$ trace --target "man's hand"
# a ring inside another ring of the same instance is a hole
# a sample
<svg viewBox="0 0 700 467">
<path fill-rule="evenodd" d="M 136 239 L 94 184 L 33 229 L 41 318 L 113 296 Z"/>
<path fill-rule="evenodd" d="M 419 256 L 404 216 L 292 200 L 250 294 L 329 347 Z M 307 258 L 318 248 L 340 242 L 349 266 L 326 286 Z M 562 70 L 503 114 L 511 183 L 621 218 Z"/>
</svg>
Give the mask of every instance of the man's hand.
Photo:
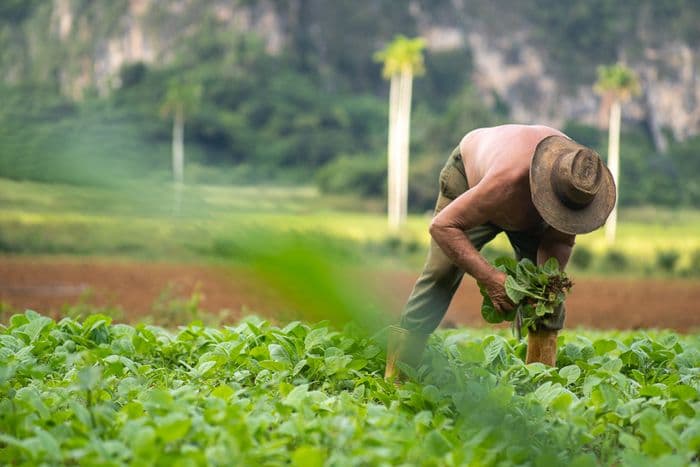
<svg viewBox="0 0 700 467">
<path fill-rule="evenodd" d="M 490 278 L 482 283 L 495 308 L 502 314 L 505 314 L 509 311 L 513 310 L 514 305 L 507 295 L 505 288 L 505 283 L 507 276 L 506 274 L 499 270 L 494 270 L 493 276 L 488 277 Z"/>
</svg>

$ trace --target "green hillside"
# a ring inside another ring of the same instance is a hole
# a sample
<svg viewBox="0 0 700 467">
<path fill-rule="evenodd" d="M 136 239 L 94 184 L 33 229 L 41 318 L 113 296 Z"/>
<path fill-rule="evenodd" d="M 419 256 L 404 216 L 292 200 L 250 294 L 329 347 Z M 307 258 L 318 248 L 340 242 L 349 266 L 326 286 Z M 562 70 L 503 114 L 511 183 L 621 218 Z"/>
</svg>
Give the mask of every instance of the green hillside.
<svg viewBox="0 0 700 467">
<path fill-rule="evenodd" d="M 558 2 L 552 0 L 504 1 L 470 1 L 458 8 L 448 1 L 428 2 L 328 2 L 309 0 L 231 3 L 233 11 L 254 21 L 276 17 L 269 29 L 236 26 L 236 21 L 219 18 L 214 1 L 193 0 L 178 9 L 166 2 L 151 4 L 141 17 L 143 42 L 160 51 L 150 62 L 130 61 L 100 82 L 105 52 L 134 19 L 129 1 L 95 2 L 68 0 L 70 27 L 62 37 L 62 17 L 54 2 L 5 1 L 0 8 L 0 66 L 4 83 L 0 89 L 0 175 L 10 178 L 89 184 L 113 184 L 132 177 L 168 181 L 171 121 L 162 111 L 167 92 L 176 83 L 201 85 L 202 97 L 186 116 L 187 182 L 245 185 L 260 183 L 316 184 L 322 191 L 382 199 L 385 189 L 385 157 L 388 83 L 384 82 L 372 54 L 397 33 L 416 35 L 422 23 L 451 26 L 466 31 L 489 30 L 488 34 L 528 30 L 528 44 L 545 52 L 547 70 L 567 85 L 594 84 L 596 66 L 614 61 L 622 55 L 635 60 L 643 47 L 680 41 L 697 45 L 700 7 L 696 2 L 640 0 L 623 4 L 609 0 Z M 429 210 L 434 202 L 437 174 L 444 158 L 463 134 L 473 128 L 512 120 L 507 95 L 484 96 L 473 83 L 473 50 L 467 43 L 456 48 L 427 50 L 425 77 L 415 80 L 410 205 L 415 212 Z M 669 134 L 670 147 L 666 154 L 658 154 L 645 122 L 628 121 L 623 125 L 622 204 L 697 205 L 700 199 L 699 137 L 677 141 Z M 572 119 L 562 128 L 576 139 L 606 153 L 606 132 Z M 513 33 L 513 60 L 518 60 L 519 46 Z M 282 38 L 275 50 L 270 50 L 270 40 L 277 35 Z"/>
</svg>

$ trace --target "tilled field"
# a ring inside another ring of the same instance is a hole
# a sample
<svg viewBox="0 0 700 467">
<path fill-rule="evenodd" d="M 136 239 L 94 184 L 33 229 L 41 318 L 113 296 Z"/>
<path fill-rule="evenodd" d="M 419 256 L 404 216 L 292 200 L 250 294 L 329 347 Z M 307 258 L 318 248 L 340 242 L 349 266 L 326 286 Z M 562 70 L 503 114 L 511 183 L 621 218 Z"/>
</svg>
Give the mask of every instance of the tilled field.
<svg viewBox="0 0 700 467">
<path fill-rule="evenodd" d="M 45 313 L 57 314 L 63 305 L 88 300 L 90 304 L 120 306 L 125 312 L 125 321 L 134 321 L 148 313 L 165 290 L 170 298 L 187 298 L 196 290 L 202 295 L 201 307 L 209 311 L 231 310 L 231 317 L 236 318 L 246 309 L 270 317 L 284 306 L 271 290 L 252 281 L 247 271 L 202 265 L 95 260 L 17 257 L 0 257 L 0 300 L 17 309 L 29 308 Z M 591 278 L 573 278 L 575 285 L 567 302 L 567 327 L 583 327 L 605 329 L 667 328 L 685 332 L 700 329 L 700 282 L 696 280 L 657 279 Z M 373 304 L 394 313 L 399 312 L 412 287 L 418 272 L 394 271 L 368 269 L 359 273 L 375 290 L 378 303 Z M 479 311 L 481 298 L 474 282 L 465 278 L 443 322 L 445 326 L 461 325 L 480 326 L 484 324 Z"/>
</svg>

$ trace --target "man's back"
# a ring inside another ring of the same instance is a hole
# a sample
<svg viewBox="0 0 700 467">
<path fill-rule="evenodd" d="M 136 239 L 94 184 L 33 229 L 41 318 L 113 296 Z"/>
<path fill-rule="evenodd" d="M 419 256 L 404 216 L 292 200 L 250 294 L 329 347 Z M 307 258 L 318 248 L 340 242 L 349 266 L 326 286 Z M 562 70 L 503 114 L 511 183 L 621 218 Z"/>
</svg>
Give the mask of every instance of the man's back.
<svg viewBox="0 0 700 467">
<path fill-rule="evenodd" d="M 515 177 L 527 175 L 534 150 L 539 142 L 547 136 L 556 135 L 566 136 L 558 130 L 542 125 L 525 125 L 511 124 L 477 129 L 467 133 L 460 143 L 460 148 L 470 188 L 476 186 L 489 171 L 504 171 L 510 173 Z"/>
<path fill-rule="evenodd" d="M 563 135 L 560 131 L 546 126 L 517 125 L 513 124 L 479 129 L 470 132 L 461 140 L 460 149 L 470 190 L 462 196 L 459 204 L 470 205 L 470 209 L 486 220 L 506 230 L 513 231 L 523 231 L 541 227 L 542 220 L 531 199 L 529 180 L 529 168 L 536 146 L 542 139 L 552 135 Z M 455 218 L 453 222 L 464 222 L 465 227 L 472 226 L 468 218 L 462 219 Z"/>
</svg>

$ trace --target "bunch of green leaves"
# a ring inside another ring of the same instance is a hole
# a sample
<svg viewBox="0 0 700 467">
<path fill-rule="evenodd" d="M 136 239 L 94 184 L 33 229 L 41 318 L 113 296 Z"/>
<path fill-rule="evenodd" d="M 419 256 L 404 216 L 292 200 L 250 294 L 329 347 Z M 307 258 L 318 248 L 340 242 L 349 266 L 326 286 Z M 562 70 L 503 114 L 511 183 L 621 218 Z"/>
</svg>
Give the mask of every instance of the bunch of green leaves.
<svg viewBox="0 0 700 467">
<path fill-rule="evenodd" d="M 484 287 L 480 285 L 480 290 L 483 297 L 481 312 L 484 319 L 490 323 L 499 323 L 503 321 L 512 321 L 514 333 L 519 337 L 522 329 L 531 330 L 536 329 L 540 320 L 554 313 L 557 308 L 563 305 L 566 295 L 572 284 L 565 272 L 560 270 L 558 260 L 553 257 L 549 259 L 541 266 L 535 265 L 530 259 L 524 258 L 518 262 L 514 259 L 509 257 L 499 257 L 494 263 L 496 268 L 507 274 L 505 289 L 508 296 L 515 306 L 512 310 L 502 313 L 496 309 Z"/>
</svg>

